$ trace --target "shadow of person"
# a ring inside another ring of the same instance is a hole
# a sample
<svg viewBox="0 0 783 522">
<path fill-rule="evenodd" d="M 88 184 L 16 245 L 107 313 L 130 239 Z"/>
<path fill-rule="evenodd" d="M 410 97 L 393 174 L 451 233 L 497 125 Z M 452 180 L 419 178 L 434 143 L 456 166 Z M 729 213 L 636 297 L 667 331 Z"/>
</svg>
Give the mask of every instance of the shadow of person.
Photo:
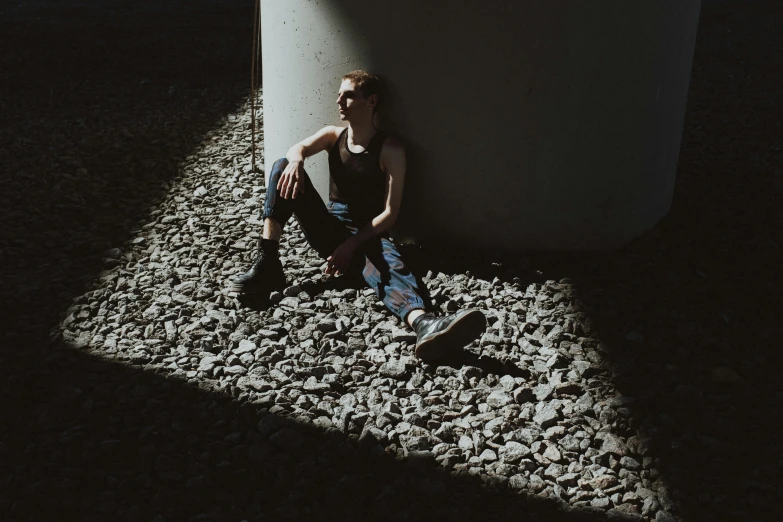
<svg viewBox="0 0 783 522">
<path fill-rule="evenodd" d="M 345 275 L 339 276 L 324 276 L 319 279 L 315 279 L 307 280 L 301 283 L 302 290 L 312 297 L 321 295 L 328 291 L 338 292 L 350 289 L 357 290 L 365 290 L 368 286 L 358 271 L 354 271 Z"/>
<path fill-rule="evenodd" d="M 243 294 L 238 294 L 236 297 L 242 306 L 255 311 L 263 311 L 269 309 L 272 304 L 270 297 L 271 292 L 261 292 L 263 293 Z"/>
<path fill-rule="evenodd" d="M 265 311 L 279 303 L 284 294 L 288 294 L 294 297 L 291 289 L 298 290 L 295 294 L 302 292 L 306 293 L 311 300 L 320 296 L 328 291 L 339 292 L 349 289 L 360 290 L 368 288 L 360 273 L 352 273 L 341 276 L 333 277 L 329 276 L 306 280 L 298 284 L 290 284 L 282 293 L 270 290 L 248 294 L 237 294 L 236 297 L 242 306 L 257 311 Z"/>
<path fill-rule="evenodd" d="M 502 360 L 486 353 L 477 354 L 467 349 L 453 351 L 437 361 L 433 366 L 435 372 L 442 367 L 457 370 L 467 367 L 475 367 L 480 369 L 485 374 L 491 374 L 499 376 L 503 376 L 508 375 L 512 377 L 518 377 L 528 380 L 531 376 L 530 371 L 510 361 Z"/>
</svg>

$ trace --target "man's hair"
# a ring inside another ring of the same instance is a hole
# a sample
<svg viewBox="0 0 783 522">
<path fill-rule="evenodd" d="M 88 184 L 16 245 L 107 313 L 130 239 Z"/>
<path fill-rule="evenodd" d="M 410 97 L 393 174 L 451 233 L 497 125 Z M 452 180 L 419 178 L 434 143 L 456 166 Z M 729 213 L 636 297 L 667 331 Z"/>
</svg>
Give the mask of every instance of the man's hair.
<svg viewBox="0 0 783 522">
<path fill-rule="evenodd" d="M 376 107 L 381 104 L 382 96 L 382 83 L 378 77 L 363 70 L 354 70 L 343 75 L 342 79 L 353 81 L 354 85 L 361 93 L 363 97 L 368 98 L 373 94 L 378 95 L 378 100 Z"/>
</svg>

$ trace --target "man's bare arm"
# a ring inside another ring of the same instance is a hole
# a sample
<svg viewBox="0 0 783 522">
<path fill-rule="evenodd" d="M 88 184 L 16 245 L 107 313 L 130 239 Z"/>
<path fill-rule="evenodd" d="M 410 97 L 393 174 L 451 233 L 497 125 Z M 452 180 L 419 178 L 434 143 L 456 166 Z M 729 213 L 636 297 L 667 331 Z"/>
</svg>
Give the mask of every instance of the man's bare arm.
<svg viewBox="0 0 783 522">
<path fill-rule="evenodd" d="M 406 167 L 406 160 L 404 146 L 394 138 L 390 137 L 385 141 L 381 151 L 381 167 L 386 173 L 387 184 L 385 194 L 385 207 L 383 211 L 354 235 L 350 237 L 341 244 L 328 259 L 326 273 L 331 274 L 344 273 L 350 264 L 360 244 L 365 241 L 381 234 L 393 226 L 399 214 L 402 197 Z"/>
<path fill-rule="evenodd" d="M 392 137 L 388 137 L 384 143 L 381 153 L 381 165 L 386 173 L 387 182 L 385 194 L 385 207 L 383 212 L 377 216 L 354 235 L 356 239 L 361 242 L 381 234 L 391 228 L 396 222 L 398 217 L 402 199 L 406 169 L 406 157 L 403 143 Z"/>
<path fill-rule="evenodd" d="M 297 193 L 304 192 L 303 173 L 303 163 L 306 158 L 328 149 L 334 144 L 342 131 L 342 127 L 328 126 L 321 129 L 317 133 L 294 145 L 287 151 L 286 158 L 289 162 L 280 178 L 277 188 L 283 199 L 296 198 Z"/>
<path fill-rule="evenodd" d="M 287 152 L 286 157 L 289 162 L 302 161 L 308 157 L 310 157 L 331 147 L 336 141 L 343 129 L 342 127 L 330 126 L 326 126 L 313 135 L 292 146 Z"/>
</svg>

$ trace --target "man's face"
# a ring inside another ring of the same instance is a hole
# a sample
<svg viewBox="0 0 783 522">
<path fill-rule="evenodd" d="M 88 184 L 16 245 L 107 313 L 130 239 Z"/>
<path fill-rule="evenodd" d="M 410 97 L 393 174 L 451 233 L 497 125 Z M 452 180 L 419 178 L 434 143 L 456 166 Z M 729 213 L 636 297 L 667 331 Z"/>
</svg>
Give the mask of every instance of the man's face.
<svg viewBox="0 0 783 522">
<path fill-rule="evenodd" d="M 363 97 L 362 93 L 355 87 L 352 81 L 347 79 L 342 81 L 338 92 L 337 101 L 341 121 L 350 121 L 358 116 L 364 115 L 371 116 L 372 112 L 369 99 Z"/>
</svg>

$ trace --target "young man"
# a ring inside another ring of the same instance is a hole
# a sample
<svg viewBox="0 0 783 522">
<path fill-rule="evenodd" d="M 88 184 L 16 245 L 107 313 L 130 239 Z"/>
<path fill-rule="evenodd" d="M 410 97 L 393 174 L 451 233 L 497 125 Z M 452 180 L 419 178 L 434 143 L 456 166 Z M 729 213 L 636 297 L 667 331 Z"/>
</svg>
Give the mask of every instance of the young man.
<svg viewBox="0 0 783 522">
<path fill-rule="evenodd" d="M 341 120 L 349 123 L 347 127 L 328 126 L 289 149 L 286 156 L 272 165 L 262 218 L 264 225 L 259 252 L 250 269 L 234 281 L 232 291 L 248 294 L 283 289 L 287 285 L 277 250 L 285 222 L 294 214 L 310 244 L 327 262 L 326 274 L 337 275 L 359 270 L 390 311 L 413 328 L 417 335 L 415 355 L 426 362 L 435 360 L 451 350 L 461 349 L 484 331 L 487 320 L 479 310 L 463 310 L 445 317 L 438 317 L 427 310 L 415 277 L 405 265 L 388 232 L 397 219 L 401 203 L 406 167 L 405 149 L 400 141 L 374 126 L 375 112 L 380 100 L 380 79 L 363 71 L 353 71 L 343 76 L 336 100 Z M 324 205 L 304 169 L 304 159 L 328 150 L 330 175 L 329 204 Z"/>
</svg>

